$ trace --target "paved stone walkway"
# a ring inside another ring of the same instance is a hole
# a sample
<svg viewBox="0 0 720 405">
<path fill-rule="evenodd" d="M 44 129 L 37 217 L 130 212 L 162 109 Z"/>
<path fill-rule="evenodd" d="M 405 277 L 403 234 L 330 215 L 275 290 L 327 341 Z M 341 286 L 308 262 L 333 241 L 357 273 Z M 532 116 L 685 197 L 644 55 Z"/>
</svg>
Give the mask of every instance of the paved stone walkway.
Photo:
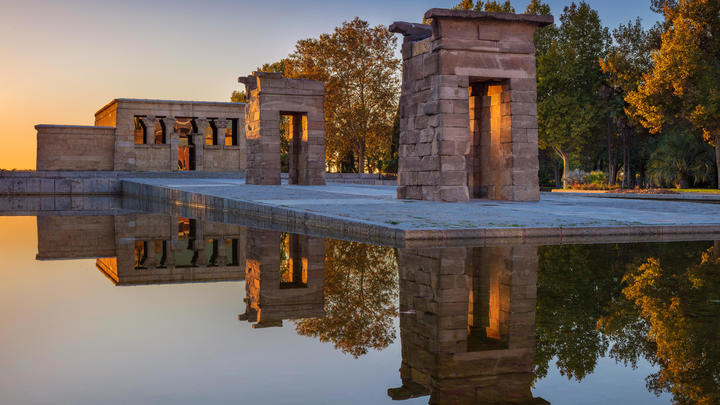
<svg viewBox="0 0 720 405">
<path fill-rule="evenodd" d="M 646 234 L 720 234 L 720 204 L 672 201 L 658 201 L 598 198 L 555 193 L 542 193 L 541 201 L 536 203 L 477 200 L 466 203 L 449 203 L 395 199 L 395 187 L 330 183 L 326 186 L 297 186 L 293 185 L 271 186 L 246 185 L 243 180 L 223 179 L 187 179 L 133 178 L 125 181 L 184 193 L 188 201 L 197 202 L 199 196 L 223 209 L 220 201 L 241 202 L 247 206 L 256 206 L 265 211 L 272 210 L 274 216 L 296 216 L 296 222 L 313 218 L 321 218 L 325 227 L 344 222 L 395 232 L 392 238 L 415 239 L 436 239 L 461 238 L 574 236 Z"/>
</svg>

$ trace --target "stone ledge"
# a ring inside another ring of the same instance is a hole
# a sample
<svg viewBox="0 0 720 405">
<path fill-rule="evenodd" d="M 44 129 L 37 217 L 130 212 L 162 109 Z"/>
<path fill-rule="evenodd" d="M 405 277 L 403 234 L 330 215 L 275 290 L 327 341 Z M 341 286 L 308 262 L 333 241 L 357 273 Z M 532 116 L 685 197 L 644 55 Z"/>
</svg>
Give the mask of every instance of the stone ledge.
<svg viewBox="0 0 720 405">
<path fill-rule="evenodd" d="M 505 21 L 514 22 L 529 23 L 541 26 L 546 26 L 554 23 L 554 17 L 551 15 L 533 15 L 508 13 L 486 12 L 467 10 L 457 10 L 436 8 L 432 8 L 424 14 L 424 19 L 443 18 L 457 18 L 464 19 L 487 20 Z"/>
<path fill-rule="evenodd" d="M 553 189 L 552 193 L 566 193 L 581 197 L 609 198 L 630 199 L 657 200 L 661 200 L 692 201 L 716 201 L 720 202 L 720 194 L 708 193 L 689 193 L 667 194 L 652 194 L 630 193 L 615 193 L 602 190 L 571 190 Z"/>
</svg>

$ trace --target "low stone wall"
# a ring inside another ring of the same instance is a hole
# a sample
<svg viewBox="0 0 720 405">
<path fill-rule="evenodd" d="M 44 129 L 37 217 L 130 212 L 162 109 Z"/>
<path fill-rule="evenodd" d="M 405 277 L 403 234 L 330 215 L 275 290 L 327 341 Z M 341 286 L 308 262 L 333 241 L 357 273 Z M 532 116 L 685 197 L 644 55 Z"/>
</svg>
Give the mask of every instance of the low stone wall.
<svg viewBox="0 0 720 405">
<path fill-rule="evenodd" d="M 63 195 L 102 194 L 118 194 L 122 193 L 121 179 L 138 177 L 153 178 L 226 178 L 240 179 L 244 177 L 243 172 L 215 172 L 211 173 L 195 172 L 144 172 L 102 171 L 6 171 L 0 170 L 0 195 Z"/>
<path fill-rule="evenodd" d="M 115 127 L 88 126 L 50 125 L 36 125 L 37 135 L 37 170 L 112 170 L 114 162 Z"/>
<path fill-rule="evenodd" d="M 353 173 L 326 173 L 326 182 L 342 183 L 363 184 L 375 185 L 396 186 L 397 184 L 397 176 L 395 175 L 367 174 Z"/>
</svg>

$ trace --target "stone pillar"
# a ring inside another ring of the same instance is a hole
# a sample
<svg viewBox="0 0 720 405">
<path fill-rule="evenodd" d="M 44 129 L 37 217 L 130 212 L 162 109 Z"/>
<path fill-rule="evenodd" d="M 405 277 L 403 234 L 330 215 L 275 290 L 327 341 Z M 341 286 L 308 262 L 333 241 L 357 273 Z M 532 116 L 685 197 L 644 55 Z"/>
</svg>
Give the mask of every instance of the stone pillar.
<svg viewBox="0 0 720 405">
<path fill-rule="evenodd" d="M 553 23 L 553 16 L 522 15 L 458 10 L 431 9 L 424 16 L 432 20 L 431 26 L 401 22 L 391 24 L 391 31 L 403 34 L 403 80 L 400 111 L 400 130 L 398 198 L 444 201 L 466 201 L 473 197 L 515 201 L 535 201 L 539 200 L 535 71 L 535 53 L 533 37 L 536 28 Z"/>
<path fill-rule="evenodd" d="M 248 100 L 245 111 L 246 179 L 247 184 L 279 185 L 281 181 L 280 146 L 280 113 L 298 117 L 297 128 L 301 142 L 298 166 L 297 184 L 310 185 L 325 185 L 324 97 L 324 83 L 305 79 L 284 79 L 280 73 L 254 72 L 251 76 L 238 78 L 240 82 L 246 85 Z"/>
<path fill-rule="evenodd" d="M 204 166 L 204 157 L 205 135 L 206 127 L 210 124 L 208 119 L 204 118 L 195 118 L 195 122 L 197 130 L 197 133 L 191 134 L 194 146 L 195 160 L 195 171 L 202 171 Z"/>
<path fill-rule="evenodd" d="M 143 124 L 145 128 L 145 144 L 154 144 L 154 131 L 159 119 L 152 115 L 147 116 L 142 118 Z"/>
<path fill-rule="evenodd" d="M 225 133 L 227 125 L 228 119 L 215 119 L 214 122 L 216 130 L 215 139 L 216 145 L 225 145 Z"/>
<path fill-rule="evenodd" d="M 168 169 L 170 171 L 178 171 L 179 136 L 175 130 L 175 124 L 176 120 L 175 117 L 164 117 L 163 120 L 165 128 L 166 134 L 166 141 L 170 146 L 169 166 Z"/>
</svg>

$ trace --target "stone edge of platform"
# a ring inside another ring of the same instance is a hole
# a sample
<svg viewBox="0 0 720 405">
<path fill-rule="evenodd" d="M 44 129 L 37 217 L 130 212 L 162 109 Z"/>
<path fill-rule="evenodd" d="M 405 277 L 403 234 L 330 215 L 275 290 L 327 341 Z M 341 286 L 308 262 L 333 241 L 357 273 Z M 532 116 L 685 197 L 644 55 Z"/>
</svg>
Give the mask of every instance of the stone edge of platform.
<svg viewBox="0 0 720 405">
<path fill-rule="evenodd" d="M 422 245 L 426 242 L 436 245 L 446 242 L 472 241 L 476 242 L 501 239 L 509 242 L 547 244 L 578 243 L 596 243 L 600 239 L 607 243 L 618 242 L 659 242 L 666 241 L 711 239 L 720 237 L 720 224 L 673 226 L 629 225 L 597 227 L 487 228 L 455 229 L 407 229 L 376 224 L 371 222 L 334 215 L 314 213 L 249 201 L 232 199 L 193 192 L 127 179 L 123 179 L 122 184 L 123 195 L 173 204 L 180 204 L 202 211 L 218 211 L 238 217 L 249 217 L 259 221 L 285 225 L 298 229 L 308 229 L 315 233 L 344 236 L 364 241 L 399 243 Z"/>
<path fill-rule="evenodd" d="M 580 197 L 609 198 L 630 199 L 656 200 L 665 201 L 698 202 L 720 202 L 720 194 L 687 193 L 667 194 L 651 194 L 629 193 L 613 193 L 604 191 L 582 190 L 564 190 L 554 189 L 551 194 L 560 195 L 570 195 Z"/>
</svg>

